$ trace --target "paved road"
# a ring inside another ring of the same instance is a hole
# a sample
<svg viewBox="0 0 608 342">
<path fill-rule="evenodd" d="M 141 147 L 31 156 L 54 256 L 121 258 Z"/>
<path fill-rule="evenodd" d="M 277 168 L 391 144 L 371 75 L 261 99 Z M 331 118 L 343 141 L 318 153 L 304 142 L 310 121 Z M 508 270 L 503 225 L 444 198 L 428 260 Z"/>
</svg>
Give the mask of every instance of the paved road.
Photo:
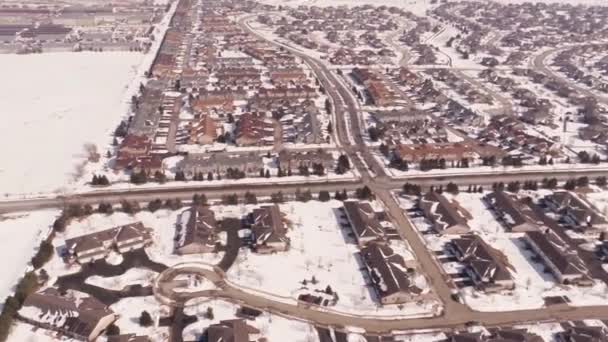
<svg viewBox="0 0 608 342">
<path fill-rule="evenodd" d="M 186 267 L 171 268 L 160 275 L 155 282 L 154 291 L 156 298 L 165 304 L 176 307 L 184 307 L 189 299 L 222 298 L 237 303 L 245 303 L 249 306 L 265 310 L 278 315 L 289 317 L 296 317 L 323 326 L 345 327 L 345 326 L 362 328 L 368 333 L 384 334 L 396 330 L 426 329 L 443 328 L 463 328 L 468 321 L 473 320 L 483 322 L 487 326 L 500 326 L 530 322 L 547 321 L 580 320 L 592 317 L 599 319 L 608 319 L 608 306 L 594 306 L 575 308 L 560 305 L 539 309 L 498 312 L 475 312 L 459 304 L 447 306 L 457 310 L 452 314 L 426 318 L 415 318 L 411 319 L 397 318 L 379 318 L 361 316 L 333 311 L 313 305 L 299 304 L 278 299 L 273 299 L 272 295 L 257 294 L 240 288 L 224 281 L 224 273 L 213 271 L 207 264 L 199 267 L 190 262 Z M 204 277 L 212 282 L 216 287 L 212 289 L 190 292 L 175 291 L 173 280 L 179 274 L 195 274 Z"/>
</svg>

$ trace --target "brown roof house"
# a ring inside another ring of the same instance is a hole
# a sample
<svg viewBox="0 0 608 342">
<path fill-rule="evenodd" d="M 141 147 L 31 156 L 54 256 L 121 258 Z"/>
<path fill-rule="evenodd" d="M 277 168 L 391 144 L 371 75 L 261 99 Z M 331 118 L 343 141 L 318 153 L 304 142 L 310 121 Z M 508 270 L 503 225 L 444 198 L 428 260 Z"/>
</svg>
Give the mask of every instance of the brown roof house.
<svg viewBox="0 0 608 342">
<path fill-rule="evenodd" d="M 413 267 L 409 267 L 403 257 L 397 254 L 388 246 L 384 244 L 372 242 L 361 249 L 361 255 L 382 304 L 396 304 L 408 302 L 418 295 L 422 293 L 422 289 L 418 288 L 412 281 L 412 276 L 415 272 Z"/>
<path fill-rule="evenodd" d="M 525 200 L 520 200 L 515 197 L 503 191 L 496 191 L 485 196 L 485 201 L 494 211 L 497 216 L 507 228 L 510 232 L 521 232 L 538 230 L 543 224 L 542 219 L 537 216 L 530 207 L 525 203 Z"/>
<path fill-rule="evenodd" d="M 377 215 L 370 204 L 366 202 L 350 201 L 344 201 L 344 210 L 359 246 L 363 246 L 372 241 L 384 240 L 385 232 L 381 224 L 376 215 Z"/>
<path fill-rule="evenodd" d="M 584 285 L 588 283 L 588 279 L 586 276 L 587 270 L 584 263 L 576 253 L 555 233 L 548 228 L 545 232 L 539 231 L 526 232 L 525 240 L 527 244 L 542 260 L 549 272 L 551 272 L 559 283 L 568 284 L 579 284 Z"/>
<path fill-rule="evenodd" d="M 460 332 L 448 334 L 446 342 L 544 342 L 543 338 L 536 334 L 530 332 L 526 329 L 498 328 L 499 329 L 493 328 L 488 333 L 482 332 L 477 332 L 473 333 L 467 332 Z"/>
<path fill-rule="evenodd" d="M 597 209 L 585 198 L 578 194 L 568 191 L 559 191 L 544 197 L 544 202 L 554 211 L 560 214 L 562 219 L 569 225 L 587 234 L 597 234 L 608 229 L 608 222 L 604 216 L 598 213 Z"/>
<path fill-rule="evenodd" d="M 138 222 L 129 224 L 69 239 L 65 241 L 67 257 L 69 261 L 75 260 L 79 263 L 83 264 L 106 258 L 112 250 L 123 253 L 142 248 L 150 244 L 152 240 L 150 233 L 150 229 L 143 226 L 142 222 Z"/>
<path fill-rule="evenodd" d="M 220 323 L 211 325 L 206 329 L 206 342 L 248 342 L 255 341 L 259 338 L 260 332 L 258 329 L 247 324 L 245 320 L 239 319 L 232 320 L 228 320 L 220 321 Z"/>
<path fill-rule="evenodd" d="M 287 230 L 283 222 L 282 215 L 277 205 L 272 205 L 268 206 L 263 206 L 254 210 L 248 217 L 251 229 L 254 247 L 255 251 L 259 253 L 270 253 L 284 251 L 288 250 L 289 246 L 289 238 L 286 236 Z"/>
<path fill-rule="evenodd" d="M 72 292 L 68 295 L 61 295 L 58 290 L 51 288 L 32 294 L 27 297 L 18 313 L 19 318 L 26 322 L 44 329 L 51 330 L 76 339 L 88 341 L 94 341 L 106 327 L 116 320 L 117 315 L 108 308 L 107 306 L 96 299 L 83 293 L 76 293 Z"/>
<path fill-rule="evenodd" d="M 469 234 L 452 240 L 451 244 L 451 248 L 458 260 L 466 265 L 466 271 L 477 288 L 486 292 L 496 292 L 507 289 L 513 289 L 515 285 L 510 273 L 504 261 L 499 257 L 497 252 L 477 235 Z"/>
<path fill-rule="evenodd" d="M 176 253 L 184 255 L 184 254 L 207 253 L 215 251 L 216 244 L 218 240 L 217 232 L 218 228 L 214 213 L 208 206 L 192 206 L 190 210 L 182 214 L 182 222 L 185 222 L 185 227 L 178 225 L 179 229 L 178 238 L 176 241 Z"/>
<path fill-rule="evenodd" d="M 440 234 L 464 234 L 470 231 L 470 228 L 467 224 L 467 220 L 457 207 L 441 194 L 434 191 L 430 191 L 420 201 L 420 207 L 423 211 L 425 215 L 433 224 L 433 229 Z"/>
<path fill-rule="evenodd" d="M 578 327 L 572 327 L 563 332 L 556 333 L 556 341 L 561 342 L 608 342 L 608 329 L 604 327 L 596 326 L 582 326 Z"/>
</svg>

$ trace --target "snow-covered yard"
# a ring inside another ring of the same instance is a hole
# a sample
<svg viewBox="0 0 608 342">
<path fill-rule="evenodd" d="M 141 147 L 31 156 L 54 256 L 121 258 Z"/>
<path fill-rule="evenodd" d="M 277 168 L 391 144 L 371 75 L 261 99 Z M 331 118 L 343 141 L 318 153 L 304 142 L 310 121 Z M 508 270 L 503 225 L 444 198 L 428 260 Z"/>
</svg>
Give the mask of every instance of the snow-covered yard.
<svg viewBox="0 0 608 342">
<path fill-rule="evenodd" d="M 142 311 L 147 311 L 151 316 L 154 322 L 159 315 L 160 306 L 153 296 L 146 297 L 132 297 L 123 299 L 109 307 L 109 308 L 119 315 L 119 319 L 114 323 L 119 327 L 122 334 L 132 333 L 134 334 L 158 338 L 158 340 L 164 340 L 164 338 L 168 338 L 168 327 L 157 327 L 153 325 L 149 327 L 144 327 L 139 324 L 139 319 L 141 315 Z"/>
<path fill-rule="evenodd" d="M 56 210 L 45 210 L 43 211 L 36 211 L 29 213 L 17 213 L 0 215 L 0 259 L 5 260 L 0 281 L 0 300 L 4 301 L 4 298 L 12 293 L 13 287 L 23 275 L 25 270 L 41 241 L 47 236 L 50 227 L 55 217 L 60 213 Z"/>
<path fill-rule="evenodd" d="M 4 157 L 0 170 L 2 194 L 52 192 L 73 183 L 78 174 L 77 167 L 87 160 L 84 146 L 88 143 L 95 144 L 101 154 L 105 154 L 105 148 L 111 141 L 110 134 L 126 112 L 127 106 L 125 95 L 127 88 L 144 56 L 140 53 L 118 52 L 94 53 L 73 53 L 67 52 L 26 55 L 0 55 L 0 71 L 4 81 L 0 83 L 0 99 L 4 110 L 0 149 Z"/>
<path fill-rule="evenodd" d="M 302 293 L 317 295 L 329 285 L 339 298 L 337 304 L 330 309 L 360 314 L 425 315 L 432 313 L 433 302 L 412 303 L 401 306 L 393 305 L 379 306 L 375 291 L 368 283 L 368 276 L 358 254 L 359 249 L 351 236 L 351 229 L 340 225 L 348 223 L 339 210 L 342 205 L 339 201 L 323 202 L 311 201 L 306 203 L 296 202 L 285 203 L 279 206 L 292 226 L 287 235 L 291 240 L 290 251 L 268 255 L 260 255 L 243 248 L 236 262 L 227 273 L 228 280 L 238 285 L 264 295 L 282 298 L 287 301 L 294 301 Z M 407 260 L 412 260 L 413 256 L 403 242 L 394 241 L 393 248 Z M 415 280 L 423 288 L 428 288 L 422 275 L 418 275 Z M 239 208 L 233 207 L 234 212 L 241 212 Z"/>
</svg>

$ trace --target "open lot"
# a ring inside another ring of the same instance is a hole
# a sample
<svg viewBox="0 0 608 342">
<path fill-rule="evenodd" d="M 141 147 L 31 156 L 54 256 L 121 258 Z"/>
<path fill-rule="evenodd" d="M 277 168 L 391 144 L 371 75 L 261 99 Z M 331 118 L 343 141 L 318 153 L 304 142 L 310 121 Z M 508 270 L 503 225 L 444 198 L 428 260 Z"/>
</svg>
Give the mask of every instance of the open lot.
<svg viewBox="0 0 608 342">
<path fill-rule="evenodd" d="M 89 143 L 97 146 L 97 150 L 102 156 L 112 140 L 111 134 L 128 107 L 125 96 L 128 85 L 135 75 L 136 68 L 145 56 L 140 53 L 119 52 L 97 53 L 71 53 L 67 52 L 26 55 L 0 55 L 0 72 L 6 81 L 0 83 L 0 98 L 5 114 L 0 136 L 0 150 L 3 155 L 3 162 L 0 168 L 0 179 L 1 194 L 33 194 L 41 192 L 61 191 L 75 185 L 80 175 L 79 167 L 87 160 L 84 145 Z"/>
</svg>

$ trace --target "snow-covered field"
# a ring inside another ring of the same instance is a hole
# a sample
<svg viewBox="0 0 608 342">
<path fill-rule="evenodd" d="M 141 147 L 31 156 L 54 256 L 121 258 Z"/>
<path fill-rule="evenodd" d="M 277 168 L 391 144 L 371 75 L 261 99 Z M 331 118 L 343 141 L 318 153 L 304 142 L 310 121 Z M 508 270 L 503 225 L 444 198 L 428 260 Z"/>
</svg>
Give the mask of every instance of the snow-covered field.
<svg viewBox="0 0 608 342">
<path fill-rule="evenodd" d="M 23 275 L 25 270 L 41 241 L 47 236 L 50 227 L 55 217 L 60 213 L 56 210 L 47 210 L 28 213 L 17 213 L 4 215 L 0 215 L 0 258 L 5 261 L 0 279 L 0 301 L 3 301 L 5 297 L 11 294 L 14 286 Z"/>
<path fill-rule="evenodd" d="M 0 136 L 0 151 L 4 157 L 0 169 L 0 181 L 1 195 L 8 193 L 25 193 L 52 192 L 74 181 L 77 170 L 76 166 L 87 160 L 83 144 L 90 143 L 97 145 L 99 152 L 103 154 L 111 139 L 110 135 L 122 116 L 126 114 L 125 95 L 127 88 L 144 56 L 140 53 L 118 52 L 94 53 L 75 53 L 68 52 L 25 55 L 0 55 L 0 74 L 4 75 L 0 86 L 0 101 L 3 105 L 3 123 Z"/>
</svg>

